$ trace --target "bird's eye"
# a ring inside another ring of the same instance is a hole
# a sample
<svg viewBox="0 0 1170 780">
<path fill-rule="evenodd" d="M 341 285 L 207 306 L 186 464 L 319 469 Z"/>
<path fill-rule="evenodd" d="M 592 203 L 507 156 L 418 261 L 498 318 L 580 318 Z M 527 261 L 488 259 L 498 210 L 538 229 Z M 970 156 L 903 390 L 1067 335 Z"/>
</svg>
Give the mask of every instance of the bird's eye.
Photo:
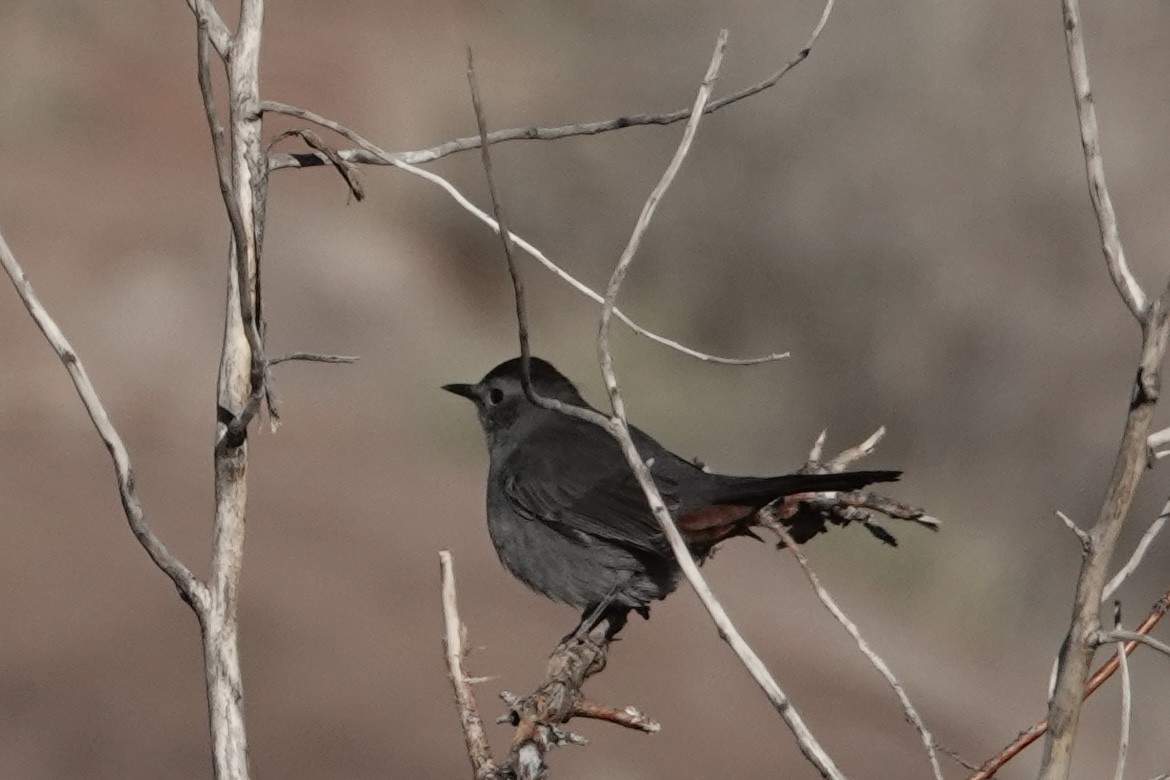
<svg viewBox="0 0 1170 780">
<path fill-rule="evenodd" d="M 492 388 L 488 394 L 488 403 L 493 406 L 501 403 L 504 397 L 503 391 L 498 388 Z"/>
</svg>

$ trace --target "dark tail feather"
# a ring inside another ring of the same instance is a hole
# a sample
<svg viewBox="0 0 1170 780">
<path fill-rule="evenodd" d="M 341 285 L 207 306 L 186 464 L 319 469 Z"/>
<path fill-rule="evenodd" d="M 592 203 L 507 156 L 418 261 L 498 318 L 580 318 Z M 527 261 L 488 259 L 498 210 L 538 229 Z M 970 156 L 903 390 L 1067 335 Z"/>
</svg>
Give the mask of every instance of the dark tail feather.
<svg viewBox="0 0 1170 780">
<path fill-rule="evenodd" d="M 851 491 L 858 490 L 872 483 L 898 481 L 901 471 L 885 470 L 847 472 L 831 474 L 791 474 L 774 477 L 722 477 L 714 487 L 711 503 L 720 504 L 744 504 L 759 508 L 779 497 L 806 492 Z"/>
</svg>

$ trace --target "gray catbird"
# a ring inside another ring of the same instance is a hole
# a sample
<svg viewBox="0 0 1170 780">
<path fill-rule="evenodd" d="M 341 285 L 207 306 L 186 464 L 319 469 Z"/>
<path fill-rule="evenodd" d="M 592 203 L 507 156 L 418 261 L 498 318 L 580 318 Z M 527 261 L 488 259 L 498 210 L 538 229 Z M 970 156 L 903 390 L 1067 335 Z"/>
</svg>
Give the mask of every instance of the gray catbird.
<svg viewBox="0 0 1170 780">
<path fill-rule="evenodd" d="M 582 625 L 587 631 L 605 615 L 616 632 L 631 608 L 647 617 L 649 602 L 663 598 L 675 589 L 680 570 L 616 441 L 598 426 L 533 404 L 523 391 L 519 357 L 496 366 L 477 384 L 449 384 L 441 388 L 474 401 L 487 441 L 490 459 L 487 489 L 487 520 L 490 537 L 504 566 L 525 584 L 548 597 L 583 610 Z M 856 490 L 870 483 L 897 480 L 899 471 L 865 471 L 831 474 L 791 474 L 773 477 L 742 477 L 710 473 L 671 452 L 633 425 L 630 430 L 639 453 L 648 461 L 653 477 L 694 557 L 703 560 L 717 543 L 734 536 L 750 535 L 754 511 L 779 498 L 797 493 Z M 573 384 L 547 361 L 530 358 L 530 380 L 536 395 L 591 409 Z"/>
</svg>

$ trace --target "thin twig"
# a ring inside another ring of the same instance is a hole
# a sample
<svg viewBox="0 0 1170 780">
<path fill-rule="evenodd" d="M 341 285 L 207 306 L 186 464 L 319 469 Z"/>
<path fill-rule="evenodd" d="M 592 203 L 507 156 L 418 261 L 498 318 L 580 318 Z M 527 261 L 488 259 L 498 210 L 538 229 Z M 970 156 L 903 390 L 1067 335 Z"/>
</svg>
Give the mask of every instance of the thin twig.
<svg viewBox="0 0 1170 780">
<path fill-rule="evenodd" d="M 1082 555 L 1087 555 L 1091 549 L 1092 545 L 1092 541 L 1090 535 L 1076 524 L 1069 516 L 1060 510 L 1056 510 L 1055 513 L 1064 524 L 1078 539 L 1082 548 Z"/>
<path fill-rule="evenodd" d="M 1124 639 L 1118 638 L 1118 655 L 1122 689 L 1121 704 L 1121 722 L 1119 740 L 1118 757 L 1113 780 L 1124 780 L 1124 773 L 1129 743 L 1132 706 L 1132 697 L 1131 682 L 1127 657 L 1124 652 Z M 1121 606 L 1119 601 L 1114 603 L 1114 632 L 1121 632 Z"/>
<path fill-rule="evenodd" d="M 629 240 L 610 278 L 602 307 L 597 343 L 599 360 L 614 415 L 610 430 L 617 440 L 688 582 L 696 592 L 718 628 L 720 635 L 731 647 L 796 737 L 800 750 L 825 778 L 843 778 L 842 773 L 818 742 L 758 656 L 740 634 L 700 573 L 660 494 L 647 465 L 642 459 L 631 437 L 615 372 L 609 342 L 610 325 L 622 284 L 657 204 L 677 173 L 689 149 L 719 70 L 727 36 L 726 31 L 721 31 L 716 48 L 675 155 L 645 203 Z"/>
<path fill-rule="evenodd" d="M 466 198 L 456 187 L 443 177 L 399 159 L 381 149 L 345 126 L 308 110 L 273 101 L 264 101 L 265 110 L 291 115 L 317 124 L 339 133 L 386 163 L 441 187 L 459 205 L 489 227 L 493 232 L 500 233 L 499 224 L 493 217 Z M 694 358 L 704 361 L 730 365 L 754 365 L 789 358 L 788 352 L 741 358 L 721 356 L 703 352 L 646 329 L 617 308 L 614 314 L 637 334 Z M 599 304 L 603 302 L 603 297 L 563 269 L 532 244 L 513 232 L 508 232 L 508 239 L 581 294 Z M 273 168 L 277 167 L 274 157 Z"/>
<path fill-rule="evenodd" d="M 217 178 L 222 196 L 227 203 L 231 197 L 231 177 L 229 157 L 224 128 L 218 116 L 210 67 L 210 54 L 208 47 L 212 45 L 212 37 L 209 29 L 210 21 L 206 16 L 200 15 L 197 20 L 197 76 L 204 108 L 205 116 L 208 123 L 216 166 Z"/>
<path fill-rule="evenodd" d="M 508 721 L 516 726 L 507 764 L 520 780 L 544 778 L 546 768 L 544 757 L 551 746 L 584 743 L 584 738 L 563 729 L 559 725 L 574 717 L 596 718 L 649 733 L 657 731 L 658 725 L 632 706 L 620 710 L 596 704 L 585 699 L 581 689 L 586 679 L 604 668 L 612 633 L 607 619 L 593 627 L 587 636 L 564 642 L 550 655 L 545 681 L 535 692 L 525 697 L 502 694 L 509 707 Z M 532 386 L 529 366 L 530 354 L 525 293 L 522 277 L 516 265 L 503 206 L 495 181 L 488 145 L 482 145 L 482 163 L 496 220 L 504 228 L 499 231 L 514 292 L 516 317 L 522 360 L 522 384 L 527 395 L 534 404 L 586 419 L 607 428 L 611 421 L 591 409 L 581 409 L 556 400 L 540 397 Z M 467 74 L 477 126 L 482 136 L 487 136 L 487 122 L 469 48 Z"/>
<path fill-rule="evenodd" d="M 842 451 L 828 461 L 820 464 L 826 472 L 837 473 L 843 471 L 856 461 L 873 453 L 877 445 L 886 434 L 886 429 L 883 424 L 877 430 L 861 443 Z M 817 459 L 810 457 L 811 462 Z"/>
<path fill-rule="evenodd" d="M 291 137 L 298 137 L 308 146 L 326 157 L 346 183 L 350 193 L 355 200 L 362 201 L 365 197 L 365 192 L 358 169 L 354 164 L 343 159 L 337 149 L 327 144 L 312 130 L 300 128 L 284 131 L 273 138 L 266 146 L 266 151 L 269 155 L 273 147 L 282 140 Z"/>
<path fill-rule="evenodd" d="M 600 705 L 593 702 L 584 701 L 577 705 L 573 712 L 573 716 L 605 721 L 631 729 L 648 733 L 655 733 L 661 730 L 660 724 L 647 716 L 635 707 L 628 706 L 620 710 Z"/>
<path fill-rule="evenodd" d="M 944 780 L 936 752 L 934 739 L 911 702 L 904 688 L 885 662 L 872 648 L 864 638 L 857 627 L 837 604 L 822 584 L 800 547 L 769 507 L 759 513 L 761 524 L 777 534 L 802 569 L 819 600 L 853 639 L 860 650 L 893 690 L 903 709 L 906 718 L 917 730 L 925 747 L 935 780 Z"/>
<path fill-rule="evenodd" d="M 1089 191 L 1096 217 L 1107 267 L 1114 284 L 1131 313 L 1140 321 L 1148 305 L 1147 297 L 1130 270 L 1119 235 L 1117 218 L 1105 180 L 1105 174 L 1094 102 L 1089 77 L 1080 18 L 1079 0 L 1063 0 L 1062 5 L 1068 58 L 1081 134 Z"/>
<path fill-rule="evenodd" d="M 819 462 L 823 454 L 824 448 L 827 438 L 827 429 L 823 429 L 815 440 L 813 445 L 810 449 L 808 460 L 810 462 Z"/>
<path fill-rule="evenodd" d="M 964 768 L 970 771 L 977 771 L 979 767 L 966 759 L 955 750 L 948 747 L 936 740 L 935 745 L 936 749 Z"/>
<path fill-rule="evenodd" d="M 290 361 L 318 362 L 336 364 L 351 364 L 356 362 L 361 358 L 357 356 L 325 354 L 305 352 L 293 352 L 273 358 L 267 360 L 268 365 L 271 366 Z"/>
<path fill-rule="evenodd" d="M 157 567 L 171 579 L 182 598 L 198 610 L 206 607 L 208 599 L 207 589 L 195 576 L 165 545 L 149 525 L 139 497 L 129 454 L 98 395 L 80 358 L 58 325 L 41 303 L 23 269 L 0 233 L 0 262 L 34 321 L 62 362 L 92 423 L 111 456 L 123 509 L 132 532 Z"/>
<path fill-rule="evenodd" d="M 463 665 L 466 652 L 464 645 L 466 629 L 460 619 L 458 611 L 453 558 L 448 550 L 439 552 L 444 630 L 443 642 L 449 677 L 453 686 L 468 754 L 476 780 L 482 780 L 498 776 L 498 769 L 492 757 L 490 746 L 479 714 L 475 696 Z"/>
<path fill-rule="evenodd" d="M 489 144 L 518 140 L 555 140 L 571 137 L 593 135 L 637 126 L 668 125 L 689 119 L 694 108 L 685 108 L 666 113 L 628 115 L 600 121 L 578 123 L 555 127 L 511 128 L 490 133 L 486 139 Z M 810 36 L 801 49 L 778 70 L 763 80 L 725 96 L 711 101 L 704 107 L 704 113 L 711 113 L 771 88 L 809 56 L 814 45 L 825 27 L 834 7 L 834 0 L 827 0 Z M 484 141 L 477 135 L 455 139 L 429 148 L 393 153 L 392 158 L 410 164 L 424 164 L 452 154 L 479 148 Z M 272 168 L 303 167 L 326 164 L 326 159 L 312 154 L 295 154 L 273 157 Z M 371 151 L 359 144 L 360 149 L 340 152 L 343 158 L 355 163 L 381 165 L 394 164 L 391 158 Z"/>
<path fill-rule="evenodd" d="M 1170 515 L 1170 500 L 1168 500 L 1161 510 L 1158 516 L 1143 535 L 1128 561 L 1107 584 L 1103 590 L 1102 601 L 1109 599 L 1124 582 L 1140 565 L 1148 548 L 1162 529 Z"/>
<path fill-rule="evenodd" d="M 1123 630 L 1118 628 L 1108 632 L 1101 632 L 1098 636 L 1098 642 L 1104 644 L 1121 641 L 1132 642 L 1143 644 L 1165 655 L 1170 658 L 1170 646 L 1144 633 Z"/>
<path fill-rule="evenodd" d="M 1170 426 L 1152 434 L 1147 438 L 1148 447 L 1152 450 L 1155 458 L 1160 458 L 1170 454 L 1170 451 L 1159 450 L 1158 448 L 1170 443 Z"/>
<path fill-rule="evenodd" d="M 826 778 L 844 778 L 831 759 L 820 746 L 759 658 L 743 639 L 707 586 L 667 510 L 647 467 L 632 442 L 614 372 L 608 344 L 609 325 L 615 313 L 615 300 L 636 247 L 648 224 L 650 214 L 684 159 L 714 82 L 726 44 L 726 31 L 722 31 L 682 140 L 666 172 L 649 197 L 630 242 L 611 278 L 603 304 L 598 336 L 598 351 L 614 414 L 612 419 L 592 410 L 559 403 L 537 396 L 529 390 L 534 402 L 595 424 L 607 431 L 617 440 L 688 581 L 696 590 L 724 639 L 728 642 L 794 733 L 801 750 Z M 531 722 L 526 730 L 518 732 L 514 741 L 513 764 L 523 771 L 539 771 L 543 764 L 542 732 Z M 527 334 L 526 311 L 519 301 L 516 314 L 523 339 Z M 518 300 L 522 301 L 523 285 L 517 285 L 518 275 L 512 274 Z M 487 135 L 482 122 L 479 129 Z"/>
<path fill-rule="evenodd" d="M 513 288 L 521 359 L 521 375 L 523 388 L 527 396 L 535 402 L 536 394 L 531 384 L 530 365 L 531 354 L 526 313 L 525 288 L 516 263 L 512 236 L 493 173 L 489 143 L 481 144 L 481 162 L 487 182 L 496 225 L 496 233 L 500 238 Z M 486 139 L 488 135 L 487 122 L 475 72 L 472 51 L 468 46 L 467 53 L 467 76 L 479 137 Z"/>
</svg>

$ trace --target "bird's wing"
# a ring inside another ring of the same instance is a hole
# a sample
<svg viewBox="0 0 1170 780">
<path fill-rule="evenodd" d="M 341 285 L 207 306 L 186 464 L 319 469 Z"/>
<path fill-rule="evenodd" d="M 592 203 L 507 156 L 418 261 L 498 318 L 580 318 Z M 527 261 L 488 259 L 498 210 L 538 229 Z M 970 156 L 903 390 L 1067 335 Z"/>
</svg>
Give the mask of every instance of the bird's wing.
<svg viewBox="0 0 1170 780">
<path fill-rule="evenodd" d="M 599 428 L 588 426 L 598 433 L 596 437 L 585 429 L 563 429 L 556 446 L 542 447 L 538 441 L 518 450 L 519 462 L 512 463 L 503 480 L 503 494 L 514 510 L 527 519 L 544 523 L 566 535 L 580 539 L 581 534 L 596 537 L 629 549 L 662 552 L 666 549 L 661 531 L 647 504 L 644 494 L 615 443 Z M 677 482 L 666 475 L 655 473 L 655 480 L 669 508 L 677 506 Z M 533 452 L 553 453 L 550 457 L 534 458 Z M 570 440 L 564 435 L 567 430 L 574 430 Z"/>
</svg>

